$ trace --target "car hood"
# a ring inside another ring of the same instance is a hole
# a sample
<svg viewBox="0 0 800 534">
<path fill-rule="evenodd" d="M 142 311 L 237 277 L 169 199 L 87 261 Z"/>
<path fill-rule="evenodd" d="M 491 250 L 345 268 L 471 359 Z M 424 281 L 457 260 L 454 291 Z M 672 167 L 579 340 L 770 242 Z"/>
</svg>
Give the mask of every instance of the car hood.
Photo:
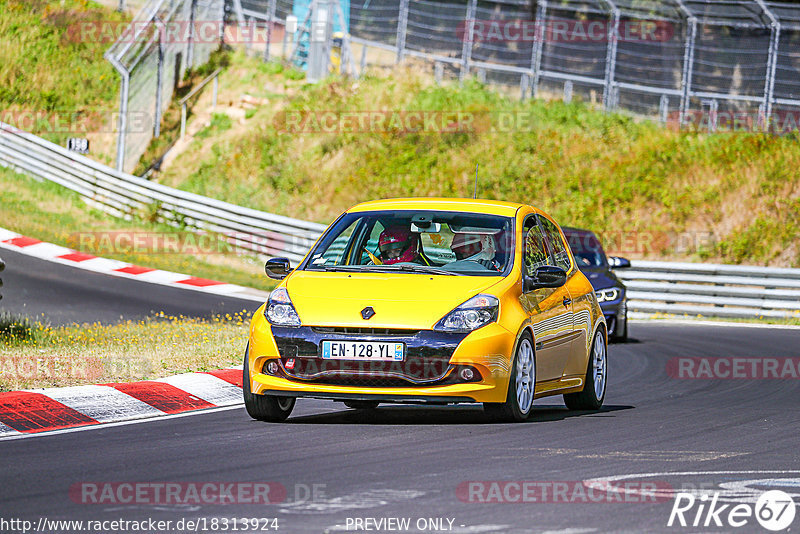
<svg viewBox="0 0 800 534">
<path fill-rule="evenodd" d="M 344 273 L 296 271 L 287 280 L 285 286 L 303 324 L 311 326 L 337 326 L 415 329 L 430 329 L 447 313 L 470 298 L 486 290 L 500 281 L 499 277 L 456 276 L 428 275 L 405 273 Z M 361 310 L 369 306 L 374 309 L 375 315 L 369 320 L 362 319 Z"/>
<path fill-rule="evenodd" d="M 590 282 L 592 286 L 595 290 L 618 286 L 624 286 L 614 272 L 607 268 L 603 267 L 596 267 L 594 268 L 585 268 L 581 269 Z"/>
</svg>

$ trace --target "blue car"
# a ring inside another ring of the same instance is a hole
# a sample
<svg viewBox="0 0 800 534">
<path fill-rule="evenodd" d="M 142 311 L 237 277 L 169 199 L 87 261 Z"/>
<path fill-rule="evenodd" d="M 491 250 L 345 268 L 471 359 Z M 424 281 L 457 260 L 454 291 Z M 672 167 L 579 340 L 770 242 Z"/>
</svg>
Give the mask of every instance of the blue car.
<svg viewBox="0 0 800 534">
<path fill-rule="evenodd" d="M 589 230 L 566 227 L 562 228 L 571 248 L 579 268 L 587 277 L 595 290 L 599 302 L 607 323 L 610 341 L 626 342 L 628 335 L 627 306 L 626 287 L 611 269 L 627 268 L 631 265 L 628 259 L 620 257 L 607 257 L 597 236 Z"/>
</svg>

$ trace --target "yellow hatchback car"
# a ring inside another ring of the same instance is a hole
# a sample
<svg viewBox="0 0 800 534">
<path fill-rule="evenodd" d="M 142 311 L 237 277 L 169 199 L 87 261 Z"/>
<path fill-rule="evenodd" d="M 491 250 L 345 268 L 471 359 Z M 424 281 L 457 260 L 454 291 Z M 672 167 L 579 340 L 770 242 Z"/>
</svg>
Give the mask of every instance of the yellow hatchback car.
<svg viewBox="0 0 800 534">
<path fill-rule="evenodd" d="M 562 394 L 569 409 L 596 410 L 604 403 L 607 374 L 607 329 L 591 284 L 578 268 L 560 228 L 546 213 L 529 205 L 487 200 L 413 198 L 374 201 L 360 204 L 343 213 L 326 231 L 295 270 L 284 257 L 268 260 L 265 269 L 270 278 L 283 280 L 252 319 L 244 366 L 244 401 L 250 417 L 266 421 L 285 421 L 298 397 L 337 400 L 354 409 L 373 409 L 380 403 L 483 403 L 484 409 L 499 420 L 522 421 L 530 416 L 534 398 Z"/>
</svg>

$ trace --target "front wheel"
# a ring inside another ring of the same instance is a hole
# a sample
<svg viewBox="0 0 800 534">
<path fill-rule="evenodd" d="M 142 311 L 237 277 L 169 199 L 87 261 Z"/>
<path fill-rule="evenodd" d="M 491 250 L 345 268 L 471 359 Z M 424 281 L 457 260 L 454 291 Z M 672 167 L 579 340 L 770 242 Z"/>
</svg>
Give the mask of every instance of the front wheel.
<svg viewBox="0 0 800 534">
<path fill-rule="evenodd" d="M 535 389 L 536 373 L 535 359 L 531 335 L 525 333 L 520 339 L 515 356 L 508 388 L 506 403 L 484 403 L 484 411 L 494 419 L 504 421 L 521 422 L 527 419 L 531 413 Z"/>
<path fill-rule="evenodd" d="M 607 347 L 603 330 L 598 330 L 593 341 L 586 372 L 584 389 L 579 393 L 564 394 L 564 401 L 569 410 L 597 410 L 602 406 L 605 396 L 607 373 Z"/>
<path fill-rule="evenodd" d="M 243 375 L 243 392 L 245 407 L 247 412 L 252 418 L 260 421 L 273 422 L 282 422 L 286 420 L 293 410 L 296 398 L 253 394 L 251 388 L 248 357 L 249 351 L 249 344 L 245 352 Z"/>
</svg>

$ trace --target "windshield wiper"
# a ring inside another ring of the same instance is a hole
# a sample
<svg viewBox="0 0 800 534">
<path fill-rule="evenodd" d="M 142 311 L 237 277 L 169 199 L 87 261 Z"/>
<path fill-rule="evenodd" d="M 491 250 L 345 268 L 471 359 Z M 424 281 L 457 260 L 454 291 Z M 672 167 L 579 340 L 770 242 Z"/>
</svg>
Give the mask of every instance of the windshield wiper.
<svg viewBox="0 0 800 534">
<path fill-rule="evenodd" d="M 328 272 L 378 272 L 397 271 L 429 274 L 453 276 L 459 276 L 461 274 L 430 266 L 414 264 L 396 264 L 394 265 L 360 265 L 316 266 L 309 266 L 307 270 L 318 270 Z"/>
<path fill-rule="evenodd" d="M 410 263 L 402 263 L 404 264 L 384 265 L 380 265 L 368 266 L 371 267 L 378 268 L 375 270 L 394 270 L 419 273 L 453 276 L 457 276 L 460 274 L 435 267 Z"/>
</svg>

